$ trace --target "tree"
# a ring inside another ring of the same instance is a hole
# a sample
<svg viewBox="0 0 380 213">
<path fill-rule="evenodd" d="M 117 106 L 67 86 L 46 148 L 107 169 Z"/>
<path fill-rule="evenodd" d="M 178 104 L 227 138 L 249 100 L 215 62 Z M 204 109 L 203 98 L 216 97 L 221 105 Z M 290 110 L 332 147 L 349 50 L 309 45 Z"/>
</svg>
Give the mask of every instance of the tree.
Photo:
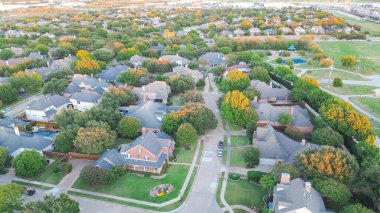
<svg viewBox="0 0 380 213">
<path fill-rule="evenodd" d="M 181 96 L 181 97 L 186 103 L 189 102 L 193 102 L 204 103 L 204 99 L 202 94 L 200 92 L 193 90 L 187 90 L 189 91 L 185 91 Z"/>
<path fill-rule="evenodd" d="M 0 172 L 4 172 L 6 168 L 10 167 L 11 165 L 12 157 L 8 154 L 8 150 L 6 148 L 2 147 L 0 147 Z"/>
<path fill-rule="evenodd" d="M 20 209 L 23 201 L 22 197 L 25 193 L 24 189 L 20 186 L 16 184 L 11 183 L 9 184 L 0 185 L 0 212 L 12 212 L 16 209 Z"/>
<path fill-rule="evenodd" d="M 250 74 L 249 75 L 250 79 L 253 79 L 262 81 L 268 84 L 271 80 L 271 78 L 267 70 L 264 68 L 260 66 L 256 67 L 254 67 L 254 68 L 250 70 Z"/>
<path fill-rule="evenodd" d="M 299 167 L 310 177 L 318 177 L 322 178 L 326 177 L 330 178 L 334 178 L 338 180 L 344 180 L 349 179 L 354 177 L 358 171 L 359 167 L 357 162 L 354 156 L 344 150 L 328 146 L 324 146 L 321 150 L 315 149 L 310 149 L 303 152 L 298 155 L 297 159 Z"/>
<path fill-rule="evenodd" d="M 247 149 L 244 153 L 244 160 L 246 163 L 246 167 L 249 168 L 253 168 L 259 165 L 259 158 L 260 154 L 258 149 L 254 147 Z"/>
<path fill-rule="evenodd" d="M 71 126 L 67 126 L 64 128 L 61 127 L 60 131 L 57 135 L 54 142 L 54 150 L 55 152 L 66 153 L 70 152 L 74 147 L 74 146 L 73 142 L 77 134 L 78 127 L 69 125 Z"/>
<path fill-rule="evenodd" d="M 313 181 L 313 185 L 316 190 L 320 191 L 323 197 L 328 199 L 329 200 L 334 202 L 337 203 L 345 204 L 352 196 L 352 195 L 348 187 L 342 183 L 333 179 L 328 178 L 330 179 L 322 179 L 324 180 L 318 179 L 314 179 Z"/>
<path fill-rule="evenodd" d="M 244 90 L 243 91 L 244 95 L 250 100 L 253 100 L 256 95 L 259 100 L 261 95 L 260 91 L 256 90 L 258 89 L 252 88 L 248 88 Z"/>
<path fill-rule="evenodd" d="M 222 76 L 225 70 L 224 67 L 218 66 L 216 67 L 212 70 L 214 75 L 219 77 Z"/>
<path fill-rule="evenodd" d="M 80 174 L 80 178 L 82 179 L 88 184 L 93 186 L 98 185 L 102 185 L 106 183 L 107 183 L 108 177 L 108 172 L 105 170 L 104 169 L 90 166 L 85 166 L 87 167 L 84 167 Z"/>
<path fill-rule="evenodd" d="M 30 202 L 26 204 L 26 209 L 27 209 L 34 213 L 40 212 L 49 213 L 67 212 L 72 213 L 78 213 L 80 212 L 79 203 L 73 199 L 72 199 L 66 194 L 62 193 L 57 197 L 52 194 L 46 196 L 40 201 L 36 201 Z"/>
<path fill-rule="evenodd" d="M 172 92 L 176 94 L 182 93 L 188 90 L 193 90 L 195 87 L 195 83 L 193 79 L 189 76 L 178 76 L 180 77 L 175 77 L 170 80 L 169 83 Z"/>
<path fill-rule="evenodd" d="M 97 33 L 95 34 L 101 37 L 106 38 L 107 38 L 107 33 L 108 35 L 107 31 L 101 28 L 97 28 L 99 29 L 96 29 L 95 33 Z"/>
<path fill-rule="evenodd" d="M 292 115 L 289 113 L 281 112 L 283 113 L 280 113 L 278 121 L 281 125 L 287 125 L 291 124 L 291 123 L 293 119 Z"/>
<path fill-rule="evenodd" d="M 342 213 L 374 213 L 376 212 L 372 210 L 367 208 L 361 204 L 357 203 L 358 204 L 350 205 L 345 206 L 341 212 Z"/>
<path fill-rule="evenodd" d="M 336 87 L 343 87 L 343 82 L 341 78 L 337 77 L 335 78 L 334 78 L 333 82 L 333 86 Z"/>
<path fill-rule="evenodd" d="M 101 67 L 97 61 L 86 57 L 79 60 L 74 63 L 74 68 L 77 73 L 81 74 L 85 74 L 89 75 L 93 74 L 94 75 L 98 74 L 101 70 Z"/>
<path fill-rule="evenodd" d="M 333 63 L 334 62 L 330 59 L 328 58 L 324 58 L 319 61 L 319 66 L 324 67 L 331 67 Z"/>
<path fill-rule="evenodd" d="M 176 146 L 180 147 L 178 146 L 190 147 L 191 144 L 195 144 L 197 139 L 197 132 L 195 128 L 189 123 L 182 123 L 177 130 L 176 135 Z"/>
<path fill-rule="evenodd" d="M 23 91 L 28 93 L 32 93 L 38 91 L 41 87 L 42 83 L 42 79 L 40 75 L 38 73 L 34 72 L 25 71 L 25 72 L 20 71 L 11 76 L 8 80 L 12 87 L 16 89 L 18 91 Z"/>
<path fill-rule="evenodd" d="M 275 68 L 274 71 L 275 74 L 280 77 L 283 77 L 288 74 L 293 74 L 293 71 L 287 67 L 283 66 L 279 66 Z"/>
<path fill-rule="evenodd" d="M 256 120 L 252 120 L 248 122 L 246 126 L 246 134 L 250 141 L 252 141 L 254 132 L 256 131 L 257 127 L 257 122 Z"/>
<path fill-rule="evenodd" d="M 65 79 L 58 79 L 54 78 L 49 81 L 45 83 L 42 89 L 42 93 L 46 95 L 47 94 L 59 94 L 61 95 L 68 85 L 68 81 Z"/>
<path fill-rule="evenodd" d="M 17 90 L 13 88 L 10 84 L 4 84 L 0 85 L 0 101 L 1 99 L 2 103 L 7 104 L 11 103 L 17 100 L 18 95 Z"/>
<path fill-rule="evenodd" d="M 117 78 L 116 81 L 122 83 L 126 83 L 126 84 L 139 87 L 140 85 L 141 87 L 143 82 L 140 80 L 149 76 L 149 74 L 146 69 L 142 68 L 138 68 L 136 69 L 128 69 L 128 71 L 126 72 L 121 72 Z"/>
<path fill-rule="evenodd" d="M 119 134 L 123 137 L 130 138 L 135 138 L 140 135 L 141 131 L 141 124 L 140 120 L 135 118 L 130 117 L 126 117 L 122 119 L 121 119 L 119 123 L 119 127 L 118 130 Z"/>
<path fill-rule="evenodd" d="M 14 53 L 8 48 L 1 50 L 0 51 L 0 59 L 3 60 L 7 60 L 13 57 Z"/>
<path fill-rule="evenodd" d="M 345 56 L 341 58 L 341 60 L 342 66 L 347 67 L 351 67 L 355 66 L 358 62 L 357 58 L 354 56 Z"/>
<path fill-rule="evenodd" d="M 250 85 L 250 81 L 247 75 L 240 71 L 236 70 L 234 71 L 230 71 L 225 79 L 222 80 L 221 87 L 223 91 L 241 90 L 239 91 L 241 91 L 245 89 Z"/>
<path fill-rule="evenodd" d="M 290 137 L 292 139 L 296 141 L 302 141 L 300 140 L 304 139 L 304 134 L 297 128 L 292 126 L 288 126 L 284 129 L 284 133 Z"/>
<path fill-rule="evenodd" d="M 275 164 L 272 169 L 270 174 L 276 181 L 280 181 L 282 172 L 283 173 L 287 173 L 291 175 L 289 176 L 293 179 L 301 177 L 301 173 L 297 168 L 292 165 L 286 164 Z"/>
<path fill-rule="evenodd" d="M 276 181 L 269 175 L 264 175 L 261 177 L 259 182 L 262 187 L 268 189 L 268 195 L 271 195 L 273 191 L 272 192 L 272 188 L 276 183 Z"/>
<path fill-rule="evenodd" d="M 149 59 L 148 59 L 143 61 L 142 66 L 146 68 L 150 73 L 164 73 L 169 72 L 172 70 L 172 66 L 169 62 L 168 60 Z"/>
<path fill-rule="evenodd" d="M 47 55 L 49 50 L 47 46 L 43 44 L 40 44 L 36 46 L 36 49 L 39 53 L 43 55 Z"/>
<path fill-rule="evenodd" d="M 79 127 L 77 135 L 74 141 L 74 146 L 79 149 L 82 153 L 89 154 L 99 154 L 103 153 L 106 148 L 111 148 L 115 145 L 116 133 L 112 130 L 108 124 L 101 121 L 99 122 L 94 120 L 87 123 L 85 127 Z"/>
<path fill-rule="evenodd" d="M 109 50 L 100 49 L 93 51 L 92 54 L 96 60 L 102 61 L 107 63 L 111 62 L 113 58 L 113 53 Z"/>
<path fill-rule="evenodd" d="M 248 30 L 249 29 L 253 26 L 251 22 L 247 19 L 244 19 L 240 24 L 240 28 L 244 30 Z"/>
<path fill-rule="evenodd" d="M 317 129 L 313 131 L 312 136 L 311 142 L 315 144 L 325 145 L 334 146 L 340 146 L 344 143 L 344 139 L 342 135 L 332 129 L 328 127 L 323 128 Z"/>
<path fill-rule="evenodd" d="M 126 48 L 122 49 L 119 53 L 118 51 L 117 58 L 116 56 L 117 61 L 124 61 L 129 60 L 132 56 L 137 55 L 141 55 L 141 53 L 134 47 L 129 47 L 131 48 Z"/>
<path fill-rule="evenodd" d="M 25 150 L 16 157 L 13 162 L 13 166 L 15 169 L 16 175 L 22 177 L 34 177 L 40 173 L 44 168 L 46 164 L 45 160 L 37 151 L 33 150 Z"/>
<path fill-rule="evenodd" d="M 99 106 L 104 109 L 110 109 L 117 110 L 118 107 L 126 103 L 133 103 L 137 101 L 138 101 L 138 97 L 130 88 L 123 86 L 118 87 L 118 88 L 112 86 L 110 87 L 109 87 L 107 92 L 103 94 L 102 101 Z"/>
</svg>

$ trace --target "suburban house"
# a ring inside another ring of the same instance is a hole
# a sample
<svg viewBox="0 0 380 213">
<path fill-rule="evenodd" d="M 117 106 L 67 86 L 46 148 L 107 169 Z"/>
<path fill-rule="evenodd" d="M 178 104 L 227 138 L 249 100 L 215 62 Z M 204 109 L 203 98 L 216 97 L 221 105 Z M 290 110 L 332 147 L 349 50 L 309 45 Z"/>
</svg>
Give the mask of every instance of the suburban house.
<svg viewBox="0 0 380 213">
<path fill-rule="evenodd" d="M 252 27 L 254 28 L 250 28 L 249 31 L 250 35 L 252 36 L 259 35 L 261 32 L 262 31 L 258 28 Z"/>
<path fill-rule="evenodd" d="M 43 82 L 44 81 L 47 79 L 47 78 L 49 74 L 56 72 L 58 72 L 58 70 L 53 69 L 49 67 L 38 67 L 40 68 L 35 68 L 29 71 L 34 72 L 35 72 L 39 74 L 41 77 Z"/>
<path fill-rule="evenodd" d="M 75 84 L 82 88 L 82 89 L 86 89 L 88 90 L 96 88 L 102 88 L 105 90 L 107 90 L 112 84 L 105 82 L 100 79 L 98 79 L 88 76 L 89 75 L 74 74 L 73 77 L 71 84 Z"/>
<path fill-rule="evenodd" d="M 295 34 L 297 35 L 301 35 L 306 33 L 306 30 L 303 28 L 299 26 L 300 27 L 296 27 L 294 30 Z"/>
<path fill-rule="evenodd" d="M 290 100 L 290 96 L 289 92 L 286 88 L 279 86 L 281 87 L 273 87 L 272 81 L 269 85 L 264 82 L 257 80 L 252 80 L 251 83 L 251 87 L 259 91 L 261 95 L 260 96 L 260 100 L 259 98 L 258 103 L 264 103 L 282 101 L 286 101 Z"/>
<path fill-rule="evenodd" d="M 178 67 L 173 68 L 173 72 L 165 73 L 165 75 L 173 77 L 176 76 L 189 76 L 196 82 L 197 82 L 202 79 L 203 79 L 204 76 L 203 75 L 200 71 L 196 70 L 193 70 L 186 67 L 180 66 L 176 66 Z"/>
<path fill-rule="evenodd" d="M 167 103 L 168 97 L 171 91 L 170 87 L 166 82 L 162 81 L 155 81 L 149 84 L 148 84 L 141 87 L 134 87 L 133 90 L 139 97 L 140 101 L 147 101 L 151 100 L 156 102 Z"/>
<path fill-rule="evenodd" d="M 234 36 L 239 37 L 245 36 L 244 35 L 244 31 L 239 28 L 235 30 L 234 31 Z"/>
<path fill-rule="evenodd" d="M 27 120 L 37 121 L 48 122 L 54 120 L 54 116 L 60 111 L 67 108 L 69 103 L 70 103 L 68 98 L 58 95 L 46 95 L 42 97 L 29 103 L 26 107 L 26 114 Z"/>
<path fill-rule="evenodd" d="M 74 109 L 75 109 L 82 112 L 90 109 L 96 106 L 100 103 L 101 95 L 93 91 L 87 90 L 83 90 L 81 91 L 76 92 L 70 97 L 70 101 Z"/>
<path fill-rule="evenodd" d="M 228 67 L 225 68 L 224 77 L 226 77 L 230 71 L 232 71 L 237 70 L 242 72 L 248 74 L 250 70 L 250 65 L 245 63 L 246 62 L 241 62 L 237 65 L 235 65 Z"/>
<path fill-rule="evenodd" d="M 139 119 L 141 123 L 142 128 L 142 132 L 152 131 L 154 132 L 158 132 L 160 131 L 163 120 L 164 115 L 181 109 L 181 107 L 175 106 L 167 106 L 160 103 L 158 103 L 151 101 L 145 101 L 147 102 L 142 102 L 139 104 L 130 106 L 124 110 L 124 115 L 128 117 L 133 117 Z"/>
<path fill-rule="evenodd" d="M 310 120 L 307 109 L 304 109 L 297 105 L 293 106 L 274 106 L 268 103 L 260 103 L 254 104 L 254 108 L 255 108 L 259 116 L 259 120 L 257 124 L 259 126 L 264 126 L 267 124 L 274 126 L 282 126 L 278 121 L 281 113 L 287 113 L 292 115 L 292 121 L 290 125 L 291 126 L 295 127 L 305 134 L 310 135 L 313 129 L 313 125 Z"/>
<path fill-rule="evenodd" d="M 175 63 L 180 66 L 187 66 L 189 64 L 189 60 L 180 56 L 176 55 L 164 55 L 159 58 L 159 60 L 163 61 L 164 60 L 169 61 L 169 63 Z"/>
<path fill-rule="evenodd" d="M 14 129 L 13 128 L 17 126 L 22 126 L 24 129 L 25 127 L 28 123 L 29 122 L 26 122 L 20 119 L 12 117 L 7 117 L 5 118 L 0 118 L 0 127 L 10 128 Z"/>
<path fill-rule="evenodd" d="M 133 67 L 140 67 L 142 64 L 145 59 L 146 61 L 146 57 L 144 57 L 139 55 L 135 55 L 131 57 L 129 61 L 135 66 Z"/>
<path fill-rule="evenodd" d="M 168 159 L 172 156 L 175 149 L 175 143 L 173 138 L 163 132 L 155 133 L 151 132 L 147 132 L 134 140 L 131 144 L 122 144 L 118 149 L 114 149 L 106 151 L 92 166 L 108 170 L 112 169 L 113 166 L 118 165 L 123 165 L 125 169 L 148 172 L 157 174 L 161 173 L 163 166 L 167 163 Z"/>
<path fill-rule="evenodd" d="M 293 31 L 288 27 L 281 27 L 280 29 L 283 34 L 287 35 L 291 33 Z"/>
<path fill-rule="evenodd" d="M 211 68 L 219 66 L 225 66 L 225 58 L 223 53 L 213 52 L 208 52 L 201 56 L 200 56 L 198 61 L 200 66 L 206 68 Z"/>
<path fill-rule="evenodd" d="M 314 34 L 325 34 L 325 31 L 323 27 L 321 26 L 312 26 L 310 29 L 310 31 Z"/>
<path fill-rule="evenodd" d="M 6 148 L 11 156 L 15 158 L 17 155 L 26 150 L 35 150 L 42 155 L 42 151 L 50 151 L 54 148 L 52 146 L 53 140 L 47 138 L 36 136 L 32 134 L 20 132 L 17 127 L 12 128 L 8 128 L 0 127 L 0 146 Z"/>
<path fill-rule="evenodd" d="M 321 147 L 318 145 L 307 143 L 303 139 L 301 143 L 293 140 L 288 137 L 284 134 L 275 130 L 271 125 L 267 125 L 264 127 L 258 127 L 253 136 L 253 146 L 259 149 L 260 153 L 260 164 L 267 165 L 272 165 L 280 163 L 292 164 L 298 154 L 308 149 L 318 149 Z"/>
<path fill-rule="evenodd" d="M 165 46 L 160 43 L 158 45 L 154 45 L 149 47 L 149 49 L 155 50 L 159 52 L 161 55 L 161 51 L 162 53 L 165 49 Z"/>
<path fill-rule="evenodd" d="M 121 72 L 126 72 L 128 70 L 128 66 L 124 65 L 117 65 L 119 66 L 109 67 L 98 74 L 98 78 L 100 78 L 102 80 L 109 82 L 115 82 L 117 78 Z"/>
<path fill-rule="evenodd" d="M 52 62 L 50 66 L 52 69 L 61 70 L 71 70 L 71 64 L 75 61 L 76 57 L 72 56 L 70 56 L 62 59 L 58 59 Z"/>
<path fill-rule="evenodd" d="M 299 212 L 326 213 L 328 212 L 325 207 L 324 202 L 320 193 L 311 186 L 313 185 L 309 182 L 306 182 L 299 178 L 294 179 L 290 181 L 290 174 L 286 173 L 282 173 L 280 183 L 274 186 L 273 193 L 273 209 L 275 213 L 295 213 Z"/>
</svg>

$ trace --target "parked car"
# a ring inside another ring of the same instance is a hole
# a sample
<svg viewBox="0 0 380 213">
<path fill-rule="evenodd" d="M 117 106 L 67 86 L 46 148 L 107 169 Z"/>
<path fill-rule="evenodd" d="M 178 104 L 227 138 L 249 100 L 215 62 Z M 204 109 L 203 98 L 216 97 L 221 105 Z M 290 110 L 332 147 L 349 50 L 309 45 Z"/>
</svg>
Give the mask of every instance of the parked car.
<svg viewBox="0 0 380 213">
<path fill-rule="evenodd" d="M 3 108 L 3 113 L 6 113 L 11 111 L 13 110 L 9 107 L 8 107 L 4 109 Z"/>
<path fill-rule="evenodd" d="M 218 157 L 222 157 L 223 155 L 223 150 L 222 149 L 218 149 Z"/>
<path fill-rule="evenodd" d="M 224 142 L 223 141 L 219 141 L 218 143 L 218 147 L 219 149 L 223 149 L 224 147 Z"/>
<path fill-rule="evenodd" d="M 35 194 L 36 190 L 34 189 L 27 189 L 26 191 L 26 195 L 31 196 Z"/>
</svg>

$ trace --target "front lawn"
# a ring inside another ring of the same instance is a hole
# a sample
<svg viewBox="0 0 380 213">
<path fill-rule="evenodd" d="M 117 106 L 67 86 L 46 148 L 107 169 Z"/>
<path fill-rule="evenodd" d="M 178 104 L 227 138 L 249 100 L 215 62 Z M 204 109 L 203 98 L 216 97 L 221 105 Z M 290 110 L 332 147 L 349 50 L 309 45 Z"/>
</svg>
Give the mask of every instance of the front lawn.
<svg viewBox="0 0 380 213">
<path fill-rule="evenodd" d="M 183 185 L 189 170 L 190 166 L 170 165 L 167 170 L 167 176 L 161 179 L 154 179 L 150 177 L 140 176 L 130 173 L 125 174 L 124 176 L 112 183 L 107 185 L 94 187 L 87 185 L 80 177 L 74 184 L 73 188 L 81 189 L 91 191 L 123 197 L 139 200 L 156 203 L 162 203 L 172 199 L 178 196 L 181 189 Z M 175 190 L 169 194 L 159 198 L 155 198 L 150 196 L 150 190 L 155 186 L 159 185 L 162 184 L 170 184 L 174 186 Z"/>
<path fill-rule="evenodd" d="M 189 150 L 187 150 L 183 147 L 176 148 L 173 154 L 176 155 L 177 161 L 177 162 L 184 163 L 192 163 L 193 158 L 196 150 L 196 146 L 197 144 L 195 143 L 190 145 L 191 149 Z"/>
<path fill-rule="evenodd" d="M 349 85 L 347 84 L 342 87 L 333 87 L 332 85 L 326 84 L 320 84 L 321 87 L 330 91 L 337 94 L 346 95 L 361 95 L 374 94 L 374 92 L 373 90 L 377 88 L 377 87 L 365 85 Z"/>
<path fill-rule="evenodd" d="M 229 123 L 230 132 L 231 131 L 242 131 L 243 128 L 240 126 L 235 124 Z"/>
<path fill-rule="evenodd" d="M 250 144 L 250 142 L 247 136 L 231 136 L 231 146 L 234 147 L 248 145 Z"/>
<path fill-rule="evenodd" d="M 228 180 L 225 194 L 225 198 L 226 202 L 230 205 L 243 205 L 249 208 L 253 206 L 258 208 L 262 208 L 265 205 L 263 201 L 263 198 L 266 194 L 266 190 L 263 190 L 261 186 L 253 183 L 251 183 L 247 180 L 241 180 L 243 179 L 236 181 Z"/>
<path fill-rule="evenodd" d="M 351 102 L 352 101 L 357 104 L 362 108 L 369 112 L 376 114 L 379 118 L 380 116 L 380 98 L 362 97 L 353 97 L 355 98 L 351 98 Z"/>
<path fill-rule="evenodd" d="M 58 161 L 60 160 L 55 160 L 54 162 L 49 165 L 45 167 L 44 171 L 36 178 L 37 181 L 57 185 L 62 179 L 66 174 L 61 170 L 60 165 L 61 163 Z"/>
<path fill-rule="evenodd" d="M 235 167 L 245 167 L 246 165 L 245 161 L 244 160 L 244 155 L 245 149 L 232 149 L 231 152 L 230 166 Z"/>
</svg>

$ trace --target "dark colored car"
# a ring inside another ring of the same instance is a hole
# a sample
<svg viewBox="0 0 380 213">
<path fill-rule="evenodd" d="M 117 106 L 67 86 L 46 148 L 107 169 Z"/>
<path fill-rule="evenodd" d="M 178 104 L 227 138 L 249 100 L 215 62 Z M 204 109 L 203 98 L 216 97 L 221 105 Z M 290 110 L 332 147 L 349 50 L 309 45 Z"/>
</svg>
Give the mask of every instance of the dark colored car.
<svg viewBox="0 0 380 213">
<path fill-rule="evenodd" d="M 34 189 L 27 189 L 26 194 L 26 195 L 31 196 L 35 194 L 36 190 Z"/>
<path fill-rule="evenodd" d="M 219 141 L 218 143 L 218 147 L 219 149 L 223 149 L 224 147 L 224 142 L 223 141 Z"/>
</svg>

